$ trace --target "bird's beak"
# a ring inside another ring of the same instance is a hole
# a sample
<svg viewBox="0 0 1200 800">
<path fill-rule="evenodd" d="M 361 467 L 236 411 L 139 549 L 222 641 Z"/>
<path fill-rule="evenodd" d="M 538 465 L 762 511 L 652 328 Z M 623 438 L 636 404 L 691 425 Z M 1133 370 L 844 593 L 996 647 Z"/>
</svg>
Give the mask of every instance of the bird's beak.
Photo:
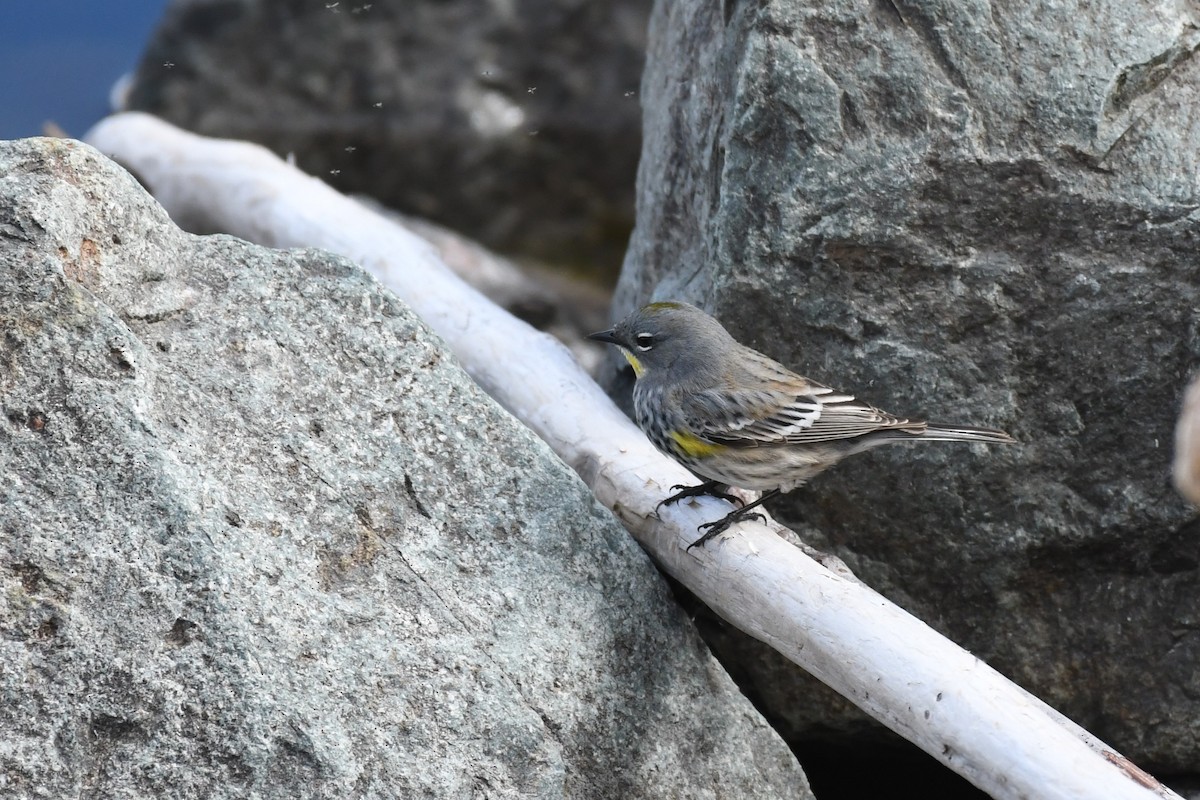
<svg viewBox="0 0 1200 800">
<path fill-rule="evenodd" d="M 587 338 L 593 340 L 607 343 L 620 345 L 620 340 L 616 337 L 614 329 L 610 329 L 594 333 L 588 335 Z"/>
</svg>

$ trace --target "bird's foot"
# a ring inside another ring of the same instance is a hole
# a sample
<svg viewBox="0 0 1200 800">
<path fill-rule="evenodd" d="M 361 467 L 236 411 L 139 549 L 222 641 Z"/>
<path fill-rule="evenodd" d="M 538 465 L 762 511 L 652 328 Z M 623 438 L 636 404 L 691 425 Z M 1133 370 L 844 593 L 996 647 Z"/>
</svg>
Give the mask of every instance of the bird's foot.
<svg viewBox="0 0 1200 800">
<path fill-rule="evenodd" d="M 697 530 L 704 531 L 702 536 L 687 546 L 686 550 L 690 551 L 693 547 L 702 546 L 708 541 L 726 530 L 734 524 L 742 521 L 754 519 L 760 521 L 765 521 L 764 515 L 752 510 L 744 508 L 735 510 L 721 519 L 716 521 L 700 525 Z"/>
<path fill-rule="evenodd" d="M 752 510 L 781 493 L 781 489 L 777 488 L 763 494 L 756 500 L 734 511 L 717 521 L 703 524 L 697 528 L 701 531 L 705 531 L 701 537 L 687 546 L 686 550 L 690 551 L 693 547 L 701 546 L 707 541 L 725 531 L 732 525 L 745 520 L 754 519 L 765 522 L 765 516 Z"/>
<path fill-rule="evenodd" d="M 655 511 L 665 505 L 671 505 L 685 498 L 706 495 L 719 498 L 738 505 L 744 505 L 744 501 L 740 498 L 723 490 L 725 484 L 714 480 L 709 480 L 695 486 L 687 486 L 680 484 L 672 486 L 672 490 L 680 490 L 662 501 L 657 505 Z"/>
</svg>

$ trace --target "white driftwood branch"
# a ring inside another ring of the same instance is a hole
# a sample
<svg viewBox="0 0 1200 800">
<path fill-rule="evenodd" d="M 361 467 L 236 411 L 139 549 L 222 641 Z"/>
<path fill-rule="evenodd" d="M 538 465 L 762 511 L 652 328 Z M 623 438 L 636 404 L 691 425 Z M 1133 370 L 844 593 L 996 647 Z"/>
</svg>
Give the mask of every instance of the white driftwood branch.
<svg viewBox="0 0 1200 800">
<path fill-rule="evenodd" d="M 1200 506 L 1200 376 L 1194 379 L 1186 392 L 1180 417 L 1177 424 L 1175 435 L 1175 457 L 1173 470 L 1175 485 L 1182 494 L 1195 505 Z"/>
<path fill-rule="evenodd" d="M 573 467 L 662 567 L 729 622 L 778 650 L 866 711 L 996 798 L 1147 798 L 1176 796 L 1104 745 L 961 648 L 848 575 L 825 568 L 763 524 L 748 523 L 690 553 L 684 547 L 698 536 L 697 525 L 725 514 L 730 506 L 707 497 L 652 513 L 672 484 L 693 482 L 691 475 L 656 451 L 556 342 L 497 308 L 449 272 L 426 243 L 257 146 L 193 136 L 145 114 L 126 113 L 105 120 L 89 133 L 86 140 L 135 171 L 176 219 L 207 219 L 210 226 L 271 247 L 323 247 L 355 260 L 415 309 L 443 338 L 482 387 L 541 436 Z"/>
</svg>

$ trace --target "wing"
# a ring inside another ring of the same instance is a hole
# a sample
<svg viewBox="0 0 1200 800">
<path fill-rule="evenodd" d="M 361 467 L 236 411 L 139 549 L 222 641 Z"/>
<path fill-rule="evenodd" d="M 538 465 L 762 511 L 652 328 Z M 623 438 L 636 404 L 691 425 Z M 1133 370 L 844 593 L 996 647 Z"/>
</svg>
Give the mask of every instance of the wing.
<svg viewBox="0 0 1200 800">
<path fill-rule="evenodd" d="M 925 428 L 925 423 L 901 419 L 825 386 L 802 379 L 786 384 L 773 382 L 769 388 L 751 390 L 711 389 L 696 393 L 683 400 L 685 422 L 689 430 L 704 439 L 714 443 L 745 447 L 779 444 L 803 444 L 859 437 L 883 430 L 904 429 L 919 432 Z"/>
</svg>

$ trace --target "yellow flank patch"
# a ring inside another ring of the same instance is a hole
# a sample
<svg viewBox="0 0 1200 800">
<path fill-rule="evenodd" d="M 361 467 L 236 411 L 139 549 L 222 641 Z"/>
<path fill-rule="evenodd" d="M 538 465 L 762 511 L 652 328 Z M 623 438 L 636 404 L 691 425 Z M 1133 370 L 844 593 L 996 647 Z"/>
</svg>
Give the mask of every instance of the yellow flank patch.
<svg viewBox="0 0 1200 800">
<path fill-rule="evenodd" d="M 707 442 L 689 433 L 677 431 L 670 431 L 669 435 L 686 455 L 693 458 L 707 458 L 718 454 L 727 448 L 723 445 L 719 445 Z"/>
<path fill-rule="evenodd" d="M 636 377 L 640 377 L 645 374 L 645 368 L 641 361 L 628 350 L 621 347 L 621 351 L 634 370 Z"/>
</svg>

